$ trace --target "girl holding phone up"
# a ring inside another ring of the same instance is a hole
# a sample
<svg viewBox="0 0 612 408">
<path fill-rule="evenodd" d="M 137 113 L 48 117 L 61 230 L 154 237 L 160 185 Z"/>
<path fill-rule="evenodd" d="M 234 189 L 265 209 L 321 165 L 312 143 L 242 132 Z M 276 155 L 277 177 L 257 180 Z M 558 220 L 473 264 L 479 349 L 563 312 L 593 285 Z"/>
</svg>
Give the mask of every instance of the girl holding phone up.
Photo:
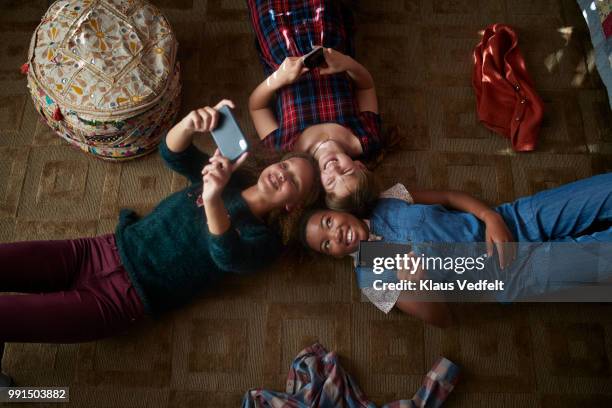
<svg viewBox="0 0 612 408">
<path fill-rule="evenodd" d="M 245 274 L 269 264 L 281 251 L 281 243 L 274 228 L 269 225 L 269 216 L 275 212 L 286 212 L 315 203 L 320 192 L 318 169 L 309 156 L 293 154 L 265 168 L 250 181 L 250 176 L 238 170 L 247 157 L 242 155 L 234 164 L 217 152 L 212 158 L 192 145 L 194 134 L 208 132 L 216 127 L 219 107 L 226 105 L 233 108 L 233 102 L 224 100 L 214 106 L 194 110 L 172 128 L 160 146 L 160 153 L 168 167 L 186 177 L 191 185 L 163 199 L 150 214 L 140 217 L 131 210 L 123 209 L 115 233 L 96 237 L 65 240 L 0 243 L 0 292 L 20 292 L 25 294 L 0 295 L 0 352 L 4 342 L 37 342 L 68 343 L 89 341 L 113 335 L 128 329 L 147 315 L 156 316 L 191 301 L 202 290 L 212 287 L 228 274 Z M 0 382 L 9 383 L 6 376 L 0 376 Z"/>
</svg>

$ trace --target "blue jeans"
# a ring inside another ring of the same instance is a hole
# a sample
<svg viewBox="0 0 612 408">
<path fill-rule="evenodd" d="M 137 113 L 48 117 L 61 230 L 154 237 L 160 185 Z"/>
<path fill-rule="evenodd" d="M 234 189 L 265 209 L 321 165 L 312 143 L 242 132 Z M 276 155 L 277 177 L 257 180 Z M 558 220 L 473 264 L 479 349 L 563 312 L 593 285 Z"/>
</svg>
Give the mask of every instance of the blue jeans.
<svg viewBox="0 0 612 408">
<path fill-rule="evenodd" d="M 507 288 L 504 294 L 497 298 L 501 301 L 509 301 L 519 298 L 530 298 L 535 299 L 544 294 L 583 287 L 610 280 L 612 276 L 612 172 L 578 181 L 552 189 L 499 206 L 496 210 L 502 215 L 518 242 L 517 258 L 507 271 L 496 270 L 496 274 L 505 278 Z"/>
<path fill-rule="evenodd" d="M 541 192 L 497 207 L 496 211 L 502 215 L 518 242 L 543 242 L 547 241 L 566 242 L 612 242 L 612 173 L 595 176 Z M 598 225 L 602 229 L 590 230 Z"/>
</svg>

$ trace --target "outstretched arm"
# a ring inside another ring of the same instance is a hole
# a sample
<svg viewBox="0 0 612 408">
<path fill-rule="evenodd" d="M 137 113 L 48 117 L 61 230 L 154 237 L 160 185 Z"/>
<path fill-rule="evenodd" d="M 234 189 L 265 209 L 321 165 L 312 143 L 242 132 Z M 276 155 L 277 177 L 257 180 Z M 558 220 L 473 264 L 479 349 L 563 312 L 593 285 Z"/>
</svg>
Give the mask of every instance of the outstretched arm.
<svg viewBox="0 0 612 408">
<path fill-rule="evenodd" d="M 193 123 L 196 121 L 201 121 L 202 110 L 206 112 L 206 115 L 211 115 L 205 110 L 209 107 L 204 107 L 190 112 L 187 116 L 174 126 L 171 128 L 166 137 L 166 143 L 168 150 L 174 153 L 180 153 L 185 151 L 192 143 L 194 135 L 196 131 Z"/>
<path fill-rule="evenodd" d="M 218 114 L 217 110 L 222 106 L 226 105 L 233 108 L 234 104 L 228 100 L 222 100 L 213 108 L 207 106 L 192 111 L 172 128 L 164 139 L 160 144 L 160 153 L 167 166 L 173 170 L 186 177 L 193 183 L 201 181 L 201 169 L 204 163 L 208 161 L 210 156 L 199 149 L 192 143 L 195 134 L 207 132 L 211 131 L 216 125 L 218 118 Z"/>
<path fill-rule="evenodd" d="M 437 190 L 410 191 L 415 204 L 439 204 L 451 209 L 467 212 L 472 214 L 485 223 L 486 227 L 486 237 L 488 253 L 489 257 L 493 255 L 493 246 L 496 246 L 499 256 L 499 262 L 502 269 L 513 261 L 515 256 L 515 245 L 504 246 L 504 243 L 516 241 L 500 214 L 496 212 L 483 202 L 464 192 Z"/>
<path fill-rule="evenodd" d="M 202 169 L 202 173 L 203 187 L 202 196 L 209 232 L 214 235 L 219 235 L 223 234 L 229 229 L 231 224 L 228 213 L 222 198 L 222 192 L 229 181 L 232 174 L 243 163 L 247 157 L 249 153 L 243 153 L 234 164 L 225 157 L 221 156 L 218 148 L 214 155 L 210 159 L 210 163 Z"/>
<path fill-rule="evenodd" d="M 234 164 L 220 154 L 218 149 L 210 160 L 210 164 L 204 167 L 202 171 L 203 179 L 203 189 L 202 196 L 209 233 L 209 252 L 214 263 L 222 270 L 240 273 L 244 273 L 270 262 L 280 251 L 280 242 L 266 225 L 243 226 L 239 232 L 230 219 L 221 194 L 231 175 L 245 160 L 249 153 L 244 153 Z"/>
<path fill-rule="evenodd" d="M 254 90 L 250 96 L 249 101 L 249 109 L 250 115 L 260 140 L 262 140 L 268 135 L 279 127 L 278 122 L 270 106 L 271 101 L 276 91 L 280 88 L 276 79 L 271 75 Z"/>
<path fill-rule="evenodd" d="M 442 205 L 448 208 L 471 213 L 483 221 L 491 213 L 497 214 L 487 204 L 464 192 L 445 190 L 409 190 L 415 204 L 425 204 L 429 205 L 436 204 Z"/>
<path fill-rule="evenodd" d="M 259 137 L 262 140 L 273 131 L 279 128 L 279 124 L 270 106 L 272 99 L 277 91 L 283 87 L 292 83 L 304 73 L 309 70 L 303 66 L 303 60 L 299 57 L 287 57 L 279 69 L 258 85 L 251 94 L 249 100 L 249 111 Z"/>
<path fill-rule="evenodd" d="M 175 153 L 180 153 L 184 151 L 192 144 L 193 136 L 197 133 L 202 133 L 209 132 L 216 127 L 218 120 L 218 110 L 223 106 L 228 106 L 233 109 L 235 107 L 232 101 L 225 99 L 222 100 L 213 107 L 206 106 L 192 111 L 186 116 L 169 131 L 166 138 L 166 143 L 169 150 Z"/>
<path fill-rule="evenodd" d="M 368 111 L 378 113 L 378 102 L 373 78 L 369 71 L 361 64 L 351 57 L 330 48 L 326 48 L 324 54 L 327 66 L 320 68 L 320 73 L 323 75 L 333 74 L 341 72 L 346 72 L 354 83 L 357 89 L 357 99 L 359 108 L 361 112 Z"/>
</svg>

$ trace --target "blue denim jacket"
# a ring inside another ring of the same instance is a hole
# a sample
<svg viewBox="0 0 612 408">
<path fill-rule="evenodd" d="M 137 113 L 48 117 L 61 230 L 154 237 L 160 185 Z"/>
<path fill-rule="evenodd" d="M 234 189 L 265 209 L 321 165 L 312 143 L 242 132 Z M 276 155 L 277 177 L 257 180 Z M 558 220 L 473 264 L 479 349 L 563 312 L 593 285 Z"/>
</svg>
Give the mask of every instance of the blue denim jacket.
<svg viewBox="0 0 612 408">
<path fill-rule="evenodd" d="M 471 214 L 449 210 L 440 205 L 431 205 L 409 204 L 404 201 L 395 199 L 380 199 L 373 212 L 370 221 L 372 233 L 384 237 L 384 241 L 402 243 L 420 243 L 445 242 L 449 243 L 466 242 L 483 242 L 485 238 L 484 231 L 484 224 Z"/>
<path fill-rule="evenodd" d="M 506 291 L 497 297 L 499 301 L 509 301 L 522 297 L 538 296 L 555 290 L 564 289 L 577 283 L 590 283 L 612 278 L 612 253 L 609 249 L 612 242 L 612 172 L 582 180 L 501 205 L 495 209 L 502 217 L 518 242 L 516 259 L 508 269 L 500 270 L 496 258 L 487 259 L 485 272 L 477 278 L 494 279 L 502 278 L 507 282 Z M 439 205 L 427 205 L 411 204 L 399 199 L 380 199 L 370 218 L 371 231 L 388 242 L 413 244 L 413 253 L 419 255 L 423 252 L 428 256 L 477 256 L 485 251 L 485 245 L 461 246 L 456 243 L 483 243 L 485 239 L 485 225 L 472 214 L 449 210 Z M 447 272 L 428 270 L 428 277 L 441 280 L 456 278 Z M 608 226 L 599 231 L 584 233 L 590 227 L 602 222 Z M 367 270 L 358 267 L 357 273 L 359 283 L 369 274 Z M 421 245 L 446 243 L 450 245 Z"/>
</svg>

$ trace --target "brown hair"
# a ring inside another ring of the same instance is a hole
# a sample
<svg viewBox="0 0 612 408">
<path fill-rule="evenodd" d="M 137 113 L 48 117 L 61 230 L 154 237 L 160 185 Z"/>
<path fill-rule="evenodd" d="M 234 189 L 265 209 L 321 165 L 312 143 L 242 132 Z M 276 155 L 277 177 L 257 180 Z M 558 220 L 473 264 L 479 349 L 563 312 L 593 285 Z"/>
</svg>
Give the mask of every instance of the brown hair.
<svg viewBox="0 0 612 408">
<path fill-rule="evenodd" d="M 319 200 L 321 195 L 322 189 L 320 171 L 318 164 L 312 156 L 306 153 L 302 152 L 291 152 L 282 156 L 280 161 L 284 161 L 289 160 L 293 158 L 300 158 L 308 161 L 313 169 L 313 183 L 311 189 L 307 194 L 305 200 L 301 203 L 301 207 L 305 209 L 311 207 L 316 204 Z"/>
<path fill-rule="evenodd" d="M 275 226 L 281 236 L 283 243 L 286 244 L 291 241 L 293 232 L 302 214 L 313 206 L 321 204 L 322 188 L 320 178 L 320 172 L 319 167 L 315 160 L 309 154 L 300 152 L 292 152 L 284 154 L 278 152 L 266 150 L 260 147 L 254 147 L 251 152 L 250 156 L 237 172 L 245 186 L 249 186 L 257 183 L 260 174 L 269 165 L 294 158 L 300 158 L 306 160 L 310 163 L 313 170 L 313 181 L 311 189 L 307 193 L 305 199 L 299 203 L 299 207 L 288 213 L 282 207 L 271 212 L 266 218 L 266 223 L 271 226 Z"/>
<path fill-rule="evenodd" d="M 318 164 L 309 154 L 300 152 L 290 152 L 285 154 L 281 154 L 277 152 L 263 152 L 262 149 L 253 149 L 250 156 L 236 173 L 241 179 L 245 186 L 249 186 L 257 183 L 259 177 L 262 171 L 269 166 L 276 163 L 294 158 L 300 158 L 306 160 L 310 163 L 314 173 L 314 178 L 312 188 L 302 204 L 303 207 L 310 207 L 319 200 L 322 188 L 320 181 L 320 172 Z"/>
<path fill-rule="evenodd" d="M 328 208 L 333 210 L 350 212 L 359 217 L 363 217 L 370 211 L 373 205 L 380 195 L 380 187 L 377 179 L 373 172 L 367 169 L 359 169 L 354 172 L 357 177 L 357 184 L 354 191 L 345 197 L 339 197 L 332 193 L 327 193 L 325 197 L 325 202 Z"/>
</svg>

